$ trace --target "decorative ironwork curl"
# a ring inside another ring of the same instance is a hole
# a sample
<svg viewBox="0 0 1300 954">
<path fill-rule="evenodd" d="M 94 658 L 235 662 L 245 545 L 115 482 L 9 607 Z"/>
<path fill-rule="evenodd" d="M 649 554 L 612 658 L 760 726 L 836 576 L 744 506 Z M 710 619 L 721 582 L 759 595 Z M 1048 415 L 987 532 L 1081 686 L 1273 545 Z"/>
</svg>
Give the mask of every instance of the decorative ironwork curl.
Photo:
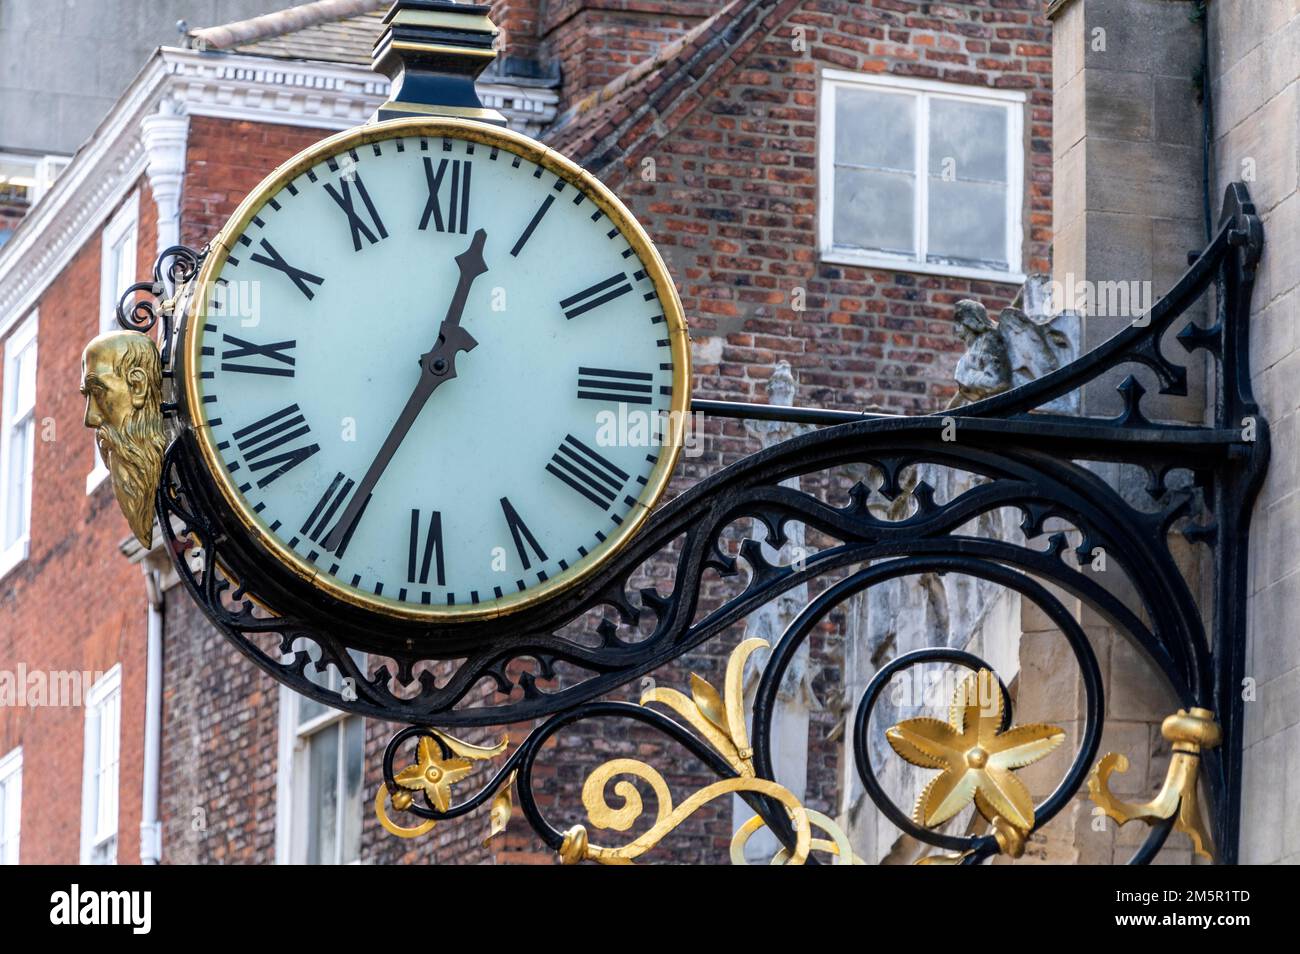
<svg viewBox="0 0 1300 954">
<path fill-rule="evenodd" d="M 155 261 L 151 281 L 132 284 L 120 295 L 116 308 L 116 320 L 123 329 L 146 333 L 152 332 L 161 318 L 163 323 L 161 357 L 165 376 L 170 374 L 174 324 L 173 317 L 179 294 L 198 273 L 207 249 L 197 251 L 186 246 L 176 245 L 165 249 Z"/>
</svg>

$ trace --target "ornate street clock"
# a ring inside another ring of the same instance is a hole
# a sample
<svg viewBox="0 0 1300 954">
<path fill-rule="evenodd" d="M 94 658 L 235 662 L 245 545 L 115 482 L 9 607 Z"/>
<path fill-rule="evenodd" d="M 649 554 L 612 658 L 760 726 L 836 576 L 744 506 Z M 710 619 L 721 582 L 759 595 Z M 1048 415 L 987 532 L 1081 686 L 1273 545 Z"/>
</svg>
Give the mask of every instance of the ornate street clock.
<svg viewBox="0 0 1300 954">
<path fill-rule="evenodd" d="M 320 703 L 406 724 L 387 744 L 375 811 L 388 830 L 410 837 L 488 804 L 495 834 L 518 806 L 537 835 L 565 861 L 633 861 L 708 801 L 740 795 L 760 813 L 736 828 L 732 856 L 764 825 L 782 842 L 776 862 L 802 863 L 813 850 L 844 864 L 855 859 L 847 834 L 777 781 L 772 744 L 779 695 L 802 648 L 852 599 L 876 584 L 929 573 L 969 576 L 1015 591 L 1053 623 L 1074 656 L 1087 704 L 1067 775 L 1039 804 L 1010 772 L 1041 757 L 1072 734 L 1053 725 L 1012 725 L 1014 700 L 992 667 L 963 647 L 916 648 L 881 664 L 852 710 L 853 759 L 863 791 L 901 832 L 951 853 L 924 861 L 967 864 L 1024 851 L 1026 840 L 1073 801 L 1100 747 L 1105 713 L 1101 669 L 1076 611 L 1053 594 L 1069 593 L 1146 653 L 1183 706 L 1161 725 L 1175 752 L 1159 796 L 1141 805 L 1119 800 L 1107 786 L 1128 763 L 1119 753 L 1096 760 L 1087 788 L 1103 814 L 1152 826 L 1133 861 L 1150 861 L 1173 829 L 1233 861 L 1238 833 L 1249 523 L 1268 460 L 1268 429 L 1250 389 L 1248 326 L 1263 228 L 1243 184 L 1229 185 L 1215 235 L 1167 296 L 1104 345 L 1040 378 L 932 416 L 902 417 L 689 400 L 688 338 L 679 301 L 662 259 L 625 207 L 593 177 L 537 142 L 499 128 L 473 91 L 496 36 L 486 7 L 431 0 L 398 0 L 375 49 L 375 67 L 395 78 L 378 123 L 325 139 L 270 174 L 203 251 L 172 247 L 118 305 L 122 331 L 97 336 L 83 351 L 82 394 L 119 503 L 143 546 L 159 531 L 182 583 L 216 628 L 273 677 Z M 586 719 L 639 724 L 718 774 L 718 780 L 677 801 L 658 768 L 621 756 L 595 767 L 581 787 L 588 822 L 560 830 L 534 795 L 534 766 L 558 733 Z M 1210 286 L 1221 304 L 1213 327 L 1189 321 L 1177 337 L 1185 351 L 1206 350 L 1219 375 L 1211 425 L 1152 424 L 1136 377 L 1120 383 L 1121 416 L 1077 418 L 1037 412 L 1135 362 L 1160 379 L 1163 394 L 1186 394 L 1187 368 L 1163 350 L 1168 331 Z M 880 784 L 870 729 L 874 707 L 897 674 L 937 662 L 971 671 L 953 696 L 949 722 L 908 718 L 885 733 L 895 755 L 938 776 L 926 784 L 910 818 Z M 687 407 L 724 416 L 837 426 L 803 433 L 734 463 L 649 515 L 671 480 Z M 776 644 L 751 636 L 733 650 L 718 685 L 693 675 L 690 694 L 650 684 L 635 703 L 611 696 L 778 599 L 793 600 L 796 586 L 814 590 Z M 1213 556 L 1213 628 L 1207 626 L 1170 536 L 1178 530 Z M 1151 505 L 1140 507 L 1104 484 L 1079 458 L 1145 468 Z M 460 741 L 447 728 L 515 724 L 541 719 L 513 748 Z M 921 466 L 965 470 L 982 481 L 951 496 L 903 476 Z M 1012 509 L 1022 514 L 1020 542 L 970 531 L 985 515 Z M 830 540 L 796 561 L 772 561 L 799 523 Z M 848 467 L 870 475 L 836 501 L 799 488 L 801 478 L 836 486 Z M 1105 552 L 1127 587 L 1121 600 L 1077 556 Z M 988 829 L 957 836 L 936 829 L 973 800 Z M 905 520 L 881 520 L 871 494 L 914 505 Z M 1084 542 L 1069 560 L 1063 533 L 1042 544 L 1049 521 L 1075 528 Z M 763 533 L 732 550 L 726 538 L 745 520 Z M 653 789 L 656 818 L 644 815 L 630 777 Z M 1199 778 L 1215 809 L 1209 826 L 1199 817 Z M 465 794 L 476 761 L 501 760 Z M 760 673 L 750 706 L 745 687 L 751 657 Z M 600 842 L 635 825 L 638 834 L 619 847 Z M 397 755 L 414 741 L 416 762 L 398 769 Z M 723 583 L 702 606 L 706 574 Z M 422 820 L 414 828 L 395 823 L 388 810 Z M 1198 493 L 1165 478 L 1188 472 Z M 146 334 L 162 319 L 161 350 Z M 960 441 L 941 435 L 960 416 Z"/>
<path fill-rule="evenodd" d="M 232 574 L 254 573 L 286 598 L 271 601 L 278 611 L 333 616 L 373 629 L 379 619 L 437 626 L 515 613 L 579 582 L 612 556 L 637 531 L 666 487 L 679 450 L 672 431 L 688 406 L 688 339 L 675 287 L 646 233 L 614 194 L 576 165 L 528 138 L 474 121 L 407 118 L 349 131 L 318 143 L 283 165 L 254 190 L 211 244 L 180 334 L 177 390 L 181 417 L 198 453 L 198 483 L 232 538 Z"/>
</svg>

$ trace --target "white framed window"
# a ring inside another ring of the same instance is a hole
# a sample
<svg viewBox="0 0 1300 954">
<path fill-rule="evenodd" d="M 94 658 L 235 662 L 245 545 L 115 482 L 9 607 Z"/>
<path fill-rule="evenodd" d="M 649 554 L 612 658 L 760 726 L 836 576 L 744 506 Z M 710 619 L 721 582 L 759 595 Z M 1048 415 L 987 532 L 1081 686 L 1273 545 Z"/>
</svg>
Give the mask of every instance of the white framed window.
<svg viewBox="0 0 1300 954">
<path fill-rule="evenodd" d="M 364 808 L 365 719 L 337 710 L 282 687 L 280 697 L 279 769 L 278 773 L 277 862 L 292 864 L 348 864 L 360 861 L 361 831 Z M 306 672 L 314 682 L 337 691 L 340 687 L 340 674 L 332 667 L 320 674 L 309 666 Z M 364 669 L 364 655 L 351 654 Z"/>
<path fill-rule="evenodd" d="M 19 844 L 21 812 L 22 750 L 19 746 L 0 758 L 0 865 L 17 865 L 19 861 Z"/>
<path fill-rule="evenodd" d="M 116 314 L 117 301 L 128 286 L 136 282 L 139 201 L 137 193 L 132 193 L 103 229 L 101 239 L 100 297 L 98 334 L 117 329 Z M 92 441 L 93 466 L 86 480 L 86 493 L 92 493 L 108 475 L 108 470 L 101 458 L 97 443 Z"/>
<path fill-rule="evenodd" d="M 93 684 L 85 699 L 86 710 L 83 776 L 81 858 L 83 864 L 116 864 L 121 720 L 121 664 L 113 667 Z"/>
<path fill-rule="evenodd" d="M 829 262 L 1015 283 L 1024 282 L 1022 257 L 1024 176 L 1023 93 L 932 81 L 827 70 L 822 75 L 819 130 L 819 244 L 822 259 Z"/>
<path fill-rule="evenodd" d="M 36 419 L 35 415 L 38 317 L 34 312 L 4 341 L 2 386 L 4 399 L 0 403 L 0 577 L 27 558 L 30 548 L 31 512 Z"/>
<path fill-rule="evenodd" d="M 67 166 L 69 158 L 56 155 L 40 155 L 0 152 L 0 202 L 7 206 L 26 210 L 36 203 L 51 187 L 55 179 Z M 0 246 L 4 245 L 12 235 L 16 227 L 16 220 L 12 218 L 0 219 Z"/>
<path fill-rule="evenodd" d="M 50 189 L 59 174 L 64 170 L 70 161 L 69 157 L 51 154 L 43 155 L 0 152 L 0 199 L 8 203 L 32 206 Z"/>
</svg>

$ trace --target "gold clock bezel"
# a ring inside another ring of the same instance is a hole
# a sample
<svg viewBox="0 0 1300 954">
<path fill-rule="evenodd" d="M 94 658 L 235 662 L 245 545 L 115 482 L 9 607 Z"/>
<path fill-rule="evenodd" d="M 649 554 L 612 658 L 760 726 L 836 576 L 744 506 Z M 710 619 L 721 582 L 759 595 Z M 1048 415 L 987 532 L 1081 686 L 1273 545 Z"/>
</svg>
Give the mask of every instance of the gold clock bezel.
<svg viewBox="0 0 1300 954">
<path fill-rule="evenodd" d="M 673 362 L 671 413 L 684 424 L 690 403 L 690 341 L 680 299 L 667 268 L 647 233 L 613 192 L 580 166 L 536 140 L 512 131 L 471 120 L 417 117 L 397 119 L 343 131 L 312 145 L 278 167 L 249 194 L 211 242 L 197 281 L 180 347 L 186 424 L 193 432 L 205 468 L 253 544 L 307 584 L 353 606 L 394 619 L 432 623 L 449 623 L 497 618 L 532 607 L 574 587 L 598 571 L 635 536 L 666 491 L 681 452 L 681 440 L 666 443 L 632 514 L 578 565 L 539 584 L 486 603 L 456 605 L 414 605 L 376 595 L 337 581 L 286 546 L 247 504 L 217 452 L 210 426 L 194 416 L 194 409 L 203 407 L 199 362 L 202 337 L 210 296 L 205 292 L 223 269 L 232 247 L 254 217 L 284 187 L 327 159 L 374 142 L 406 137 L 455 138 L 503 150 L 539 165 L 582 191 L 607 216 L 629 242 L 652 281 L 663 309 Z"/>
</svg>

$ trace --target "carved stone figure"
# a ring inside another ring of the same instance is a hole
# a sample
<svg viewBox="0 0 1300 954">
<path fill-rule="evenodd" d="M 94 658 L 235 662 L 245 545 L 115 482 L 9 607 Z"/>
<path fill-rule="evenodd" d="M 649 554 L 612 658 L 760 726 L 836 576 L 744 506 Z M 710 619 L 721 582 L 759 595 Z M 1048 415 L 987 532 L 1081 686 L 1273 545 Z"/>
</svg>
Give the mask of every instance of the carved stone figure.
<svg viewBox="0 0 1300 954">
<path fill-rule="evenodd" d="M 983 305 L 976 301 L 967 299 L 957 302 L 955 315 L 957 335 L 968 348 L 959 361 L 954 376 L 959 389 L 949 407 L 970 403 L 1009 389 L 1011 385 L 1011 368 L 1008 345 L 996 326 L 991 322 Z"/>
<path fill-rule="evenodd" d="M 1076 346 L 1072 332 L 1078 317 L 1067 312 L 1057 316 L 1032 317 L 1017 307 L 1003 308 L 996 325 L 990 320 L 983 305 L 972 299 L 957 302 L 955 317 L 958 334 L 968 348 L 959 361 L 954 375 L 959 390 L 949 407 L 971 403 L 1021 385 L 1050 373 L 1072 359 Z"/>
<path fill-rule="evenodd" d="M 86 398 L 85 426 L 94 429 L 101 456 L 109 470 L 117 502 L 137 540 L 147 548 L 151 545 L 154 495 L 159 482 L 166 443 L 161 410 L 162 371 L 159 353 L 153 341 L 145 335 L 134 331 L 114 331 L 93 338 L 83 351 L 81 392 Z"/>
</svg>

